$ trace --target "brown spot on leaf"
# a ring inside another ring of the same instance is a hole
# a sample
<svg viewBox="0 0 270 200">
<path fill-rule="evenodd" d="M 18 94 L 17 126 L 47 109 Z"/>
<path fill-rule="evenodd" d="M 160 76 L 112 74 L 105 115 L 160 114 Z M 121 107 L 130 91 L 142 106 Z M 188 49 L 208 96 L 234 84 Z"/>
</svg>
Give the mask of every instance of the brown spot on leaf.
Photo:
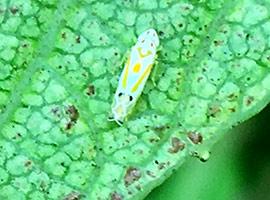
<svg viewBox="0 0 270 200">
<path fill-rule="evenodd" d="M 79 117 L 79 113 L 77 109 L 74 105 L 68 106 L 68 109 L 66 110 L 66 114 L 68 114 L 70 119 L 70 120 L 66 125 L 66 130 L 68 130 L 72 128 L 77 121 Z"/>
<path fill-rule="evenodd" d="M 149 141 L 151 143 L 155 143 L 159 142 L 160 139 L 158 138 L 150 138 Z"/>
<path fill-rule="evenodd" d="M 188 6 L 183 6 L 183 10 L 190 10 L 190 7 Z"/>
<path fill-rule="evenodd" d="M 94 85 L 90 85 L 92 84 L 88 85 L 86 94 L 89 96 L 91 96 L 95 95 L 95 89 Z"/>
<path fill-rule="evenodd" d="M 254 97 L 252 96 L 248 96 L 246 100 L 246 104 L 247 106 L 252 105 L 250 104 L 254 101 Z"/>
<path fill-rule="evenodd" d="M 31 160 L 27 160 L 24 165 L 26 167 L 30 167 L 32 165 L 32 161 Z"/>
<path fill-rule="evenodd" d="M 157 178 L 156 177 L 152 171 L 147 170 L 146 173 L 148 175 L 153 178 Z"/>
<path fill-rule="evenodd" d="M 195 152 L 191 152 L 191 156 L 193 156 L 197 158 L 202 162 L 205 162 L 209 160 L 210 154 L 212 152 L 206 151 L 198 153 L 197 151 L 193 151 Z"/>
<path fill-rule="evenodd" d="M 172 147 L 170 148 L 169 148 L 168 152 L 171 153 L 176 153 L 184 149 L 185 148 L 185 144 L 178 138 L 177 137 L 173 137 L 172 139 L 171 137 L 171 143 Z"/>
<path fill-rule="evenodd" d="M 72 122 L 76 122 L 79 117 L 79 113 L 77 109 L 74 105 L 70 105 L 72 106 L 69 106 L 67 110 L 67 114 L 69 114 L 70 119 Z"/>
<path fill-rule="evenodd" d="M 234 93 L 230 93 L 232 94 L 228 95 L 228 97 L 231 101 L 232 100 L 237 97 Z"/>
<path fill-rule="evenodd" d="M 52 114 L 58 117 L 62 116 L 61 115 L 60 109 L 57 107 L 51 109 Z"/>
<path fill-rule="evenodd" d="M 216 117 L 216 116 L 221 110 L 219 106 L 217 105 L 210 105 L 208 109 L 207 116 L 212 117 Z"/>
<path fill-rule="evenodd" d="M 166 126 L 164 125 L 165 126 L 161 126 L 153 127 L 153 130 L 157 132 L 162 132 L 166 130 Z"/>
<path fill-rule="evenodd" d="M 47 185 L 43 180 L 41 181 L 39 186 L 41 191 L 44 192 L 47 190 Z"/>
<path fill-rule="evenodd" d="M 215 46 L 221 46 L 224 42 L 220 40 L 215 40 L 214 43 Z"/>
<path fill-rule="evenodd" d="M 14 15 L 19 11 L 19 9 L 15 7 L 11 7 L 13 8 L 10 8 L 10 12 Z"/>
<path fill-rule="evenodd" d="M 198 77 L 197 80 L 197 82 L 201 82 L 199 81 L 203 80 L 203 77 Z"/>
<path fill-rule="evenodd" d="M 123 199 L 121 195 L 116 192 L 112 192 L 114 193 L 111 193 L 111 200 L 122 200 Z"/>
<path fill-rule="evenodd" d="M 161 170 L 165 168 L 166 164 L 167 163 L 163 162 L 158 164 L 158 169 Z"/>
<path fill-rule="evenodd" d="M 140 179 L 141 177 L 141 173 L 139 169 L 134 167 L 129 167 L 126 172 L 125 177 L 124 176 L 125 185 L 128 186 L 134 182 Z"/>
<path fill-rule="evenodd" d="M 64 198 L 63 200 L 80 200 L 82 195 L 76 192 L 72 192 L 65 197 Z"/>
<path fill-rule="evenodd" d="M 74 124 L 74 123 L 71 122 L 73 121 L 69 121 L 66 125 L 66 130 L 67 130 L 71 129 Z"/>
<path fill-rule="evenodd" d="M 197 144 L 202 143 L 203 139 L 202 135 L 200 133 L 191 131 L 191 132 L 188 133 L 188 138 L 195 144 Z"/>
<path fill-rule="evenodd" d="M 21 138 L 22 137 L 21 133 L 17 132 L 12 138 L 12 139 L 16 140 Z"/>
</svg>

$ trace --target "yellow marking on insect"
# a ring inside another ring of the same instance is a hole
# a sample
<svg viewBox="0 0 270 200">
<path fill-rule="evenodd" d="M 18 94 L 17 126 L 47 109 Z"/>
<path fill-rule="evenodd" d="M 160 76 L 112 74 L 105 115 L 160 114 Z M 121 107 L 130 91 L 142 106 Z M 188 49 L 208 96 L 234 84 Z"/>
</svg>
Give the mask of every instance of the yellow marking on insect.
<svg viewBox="0 0 270 200">
<path fill-rule="evenodd" d="M 136 63 L 133 68 L 133 72 L 136 73 L 138 73 L 140 71 L 141 67 L 141 63 Z"/>
<path fill-rule="evenodd" d="M 152 54 L 153 53 L 149 50 L 145 53 L 147 54 L 143 54 L 142 52 L 142 48 L 140 47 L 138 47 L 138 52 L 140 57 L 143 58 L 148 56 Z"/>
<path fill-rule="evenodd" d="M 124 73 L 123 82 L 122 81 L 123 88 L 126 88 L 127 84 L 128 73 L 129 69 L 130 61 L 130 56 L 129 56 L 127 61 Z"/>
<path fill-rule="evenodd" d="M 123 113 L 123 107 L 121 105 L 117 107 L 116 110 L 117 113 Z"/>
<path fill-rule="evenodd" d="M 114 96 L 114 100 L 112 106 L 112 120 L 121 126 L 131 112 L 141 94 L 154 64 L 156 52 L 159 45 L 159 39 L 157 34 L 154 29 L 148 29 L 139 35 L 136 43 L 131 49 L 130 54 L 122 72 L 120 76 L 119 84 L 118 85 Z"/>
<path fill-rule="evenodd" d="M 153 64 L 149 64 L 147 68 L 142 75 L 135 84 L 132 88 L 132 90 L 130 91 L 135 92 L 137 90 L 143 80 L 151 71 Z"/>
</svg>

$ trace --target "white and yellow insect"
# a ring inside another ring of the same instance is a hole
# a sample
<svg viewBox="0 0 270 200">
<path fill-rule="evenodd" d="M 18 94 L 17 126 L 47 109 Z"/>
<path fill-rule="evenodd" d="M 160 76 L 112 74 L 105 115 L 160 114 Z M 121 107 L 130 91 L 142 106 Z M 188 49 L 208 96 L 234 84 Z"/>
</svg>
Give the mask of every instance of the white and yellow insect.
<svg viewBox="0 0 270 200">
<path fill-rule="evenodd" d="M 112 107 L 112 117 L 108 120 L 112 121 L 116 121 L 120 125 L 122 125 L 124 120 L 136 103 L 142 92 L 150 73 L 155 61 L 157 48 L 159 44 L 159 39 L 157 34 L 154 29 L 149 29 L 139 35 L 137 42 L 131 49 L 131 51 L 119 80 L 119 83 L 114 97 L 114 101 Z"/>
</svg>

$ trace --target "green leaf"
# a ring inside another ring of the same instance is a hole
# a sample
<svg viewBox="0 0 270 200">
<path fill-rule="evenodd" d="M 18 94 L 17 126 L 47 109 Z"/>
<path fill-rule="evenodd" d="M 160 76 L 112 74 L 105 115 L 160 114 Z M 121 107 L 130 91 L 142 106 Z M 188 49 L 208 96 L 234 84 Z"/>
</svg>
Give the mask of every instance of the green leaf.
<svg viewBox="0 0 270 200">
<path fill-rule="evenodd" d="M 232 127 L 258 113 L 270 100 L 270 29 L 269 16 L 270 4 L 267 0 L 217 1 L 184 1 L 168 0 L 140 1 L 50 0 L 5 0 L 0 2 L 0 130 L 0 199 L 72 199 L 77 198 L 94 200 L 99 199 L 141 199 L 166 178 L 192 154 L 204 160 L 207 152 L 218 139 Z M 136 106 L 122 128 L 107 120 L 112 100 L 122 68 L 122 58 L 134 43 L 138 34 L 150 27 L 158 31 L 162 48 L 157 59 L 156 72 L 151 78 L 155 83 L 148 81 L 145 89 Z"/>
<path fill-rule="evenodd" d="M 270 164 L 269 160 L 267 156 L 269 152 L 267 147 L 269 146 L 268 134 L 270 129 L 270 126 L 267 121 L 270 115 L 270 108 L 268 105 L 263 111 L 235 128 L 227 134 L 213 146 L 211 158 L 207 163 L 203 163 L 191 158 L 190 158 L 169 178 L 160 186 L 155 189 L 147 196 L 146 200 L 160 200 L 167 199 L 171 200 L 186 199 L 215 200 L 213 199 L 227 200 L 229 196 L 241 199 L 248 196 L 252 199 L 257 198 L 266 198 L 270 195 L 267 189 L 267 175 Z"/>
</svg>

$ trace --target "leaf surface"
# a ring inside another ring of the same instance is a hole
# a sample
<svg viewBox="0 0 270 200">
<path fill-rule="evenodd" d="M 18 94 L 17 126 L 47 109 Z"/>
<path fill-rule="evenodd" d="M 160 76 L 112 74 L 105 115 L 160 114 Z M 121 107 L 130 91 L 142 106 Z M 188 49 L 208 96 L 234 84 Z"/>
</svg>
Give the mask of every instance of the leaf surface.
<svg viewBox="0 0 270 200">
<path fill-rule="evenodd" d="M 212 145 L 229 129 L 259 112 L 270 101 L 270 4 L 267 0 L 215 1 L 183 1 L 169 0 L 139 1 L 51 0 L 5 0 L 0 2 L 0 133 L 0 199 L 73 199 L 77 197 L 82 199 L 101 200 L 142 199 L 183 163 L 186 157 L 192 155 L 203 158 Z M 122 58 L 134 43 L 139 33 L 151 27 L 156 28 L 160 37 L 161 49 L 155 66 L 156 72 L 152 74 L 140 99 L 123 128 L 107 120 L 112 100 L 122 68 Z"/>
</svg>

